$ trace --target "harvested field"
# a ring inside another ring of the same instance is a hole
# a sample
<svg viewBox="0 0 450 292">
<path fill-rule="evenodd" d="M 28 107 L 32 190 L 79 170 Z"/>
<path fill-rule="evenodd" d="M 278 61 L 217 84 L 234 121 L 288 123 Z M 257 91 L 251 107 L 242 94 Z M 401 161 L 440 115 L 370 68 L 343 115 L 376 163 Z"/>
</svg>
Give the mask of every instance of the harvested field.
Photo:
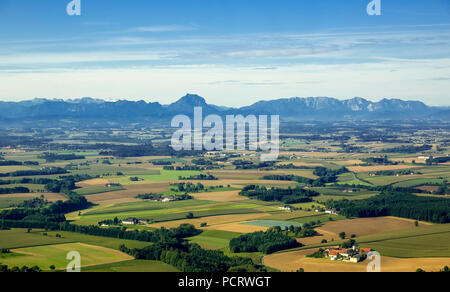
<svg viewBox="0 0 450 292">
<path fill-rule="evenodd" d="M 338 165 L 345 166 L 358 165 L 363 164 L 365 163 L 361 160 L 356 160 L 357 159 L 353 160 L 337 161 L 332 162 Z"/>
<path fill-rule="evenodd" d="M 140 201 L 134 197 L 140 194 L 151 193 L 164 192 L 168 191 L 169 185 L 168 183 L 155 183 L 153 184 L 144 184 L 132 185 L 126 186 L 126 190 L 121 191 L 117 191 L 92 195 L 88 196 L 87 199 L 92 203 L 100 205 L 109 205 L 128 202 L 133 202 Z"/>
<path fill-rule="evenodd" d="M 316 230 L 319 234 L 318 236 L 303 238 L 299 238 L 296 240 L 306 246 L 312 245 L 321 244 L 323 240 L 327 240 L 327 242 L 331 242 L 334 240 L 340 240 L 340 238 L 336 237 L 336 234 L 332 232 L 320 231 Z"/>
<path fill-rule="evenodd" d="M 255 179 L 268 175 L 278 175 L 283 174 L 283 172 L 277 171 L 273 171 L 267 172 L 269 171 L 247 170 L 238 170 L 234 171 L 231 170 L 227 171 L 209 171 L 207 172 L 218 178 L 222 180 L 242 180 Z"/>
<path fill-rule="evenodd" d="M 0 173 L 8 173 L 18 171 L 29 170 L 33 169 L 27 166 L 18 165 L 16 166 L 0 166 Z"/>
<path fill-rule="evenodd" d="M 392 158 L 389 160 L 396 162 L 401 162 L 410 163 L 412 164 L 414 160 L 417 163 L 425 163 L 426 161 L 426 159 L 418 159 L 418 157 L 409 157 L 407 158 Z"/>
<path fill-rule="evenodd" d="M 264 264 L 270 267 L 289 272 L 296 271 L 302 267 L 306 272 L 366 272 L 368 261 L 356 264 L 352 263 L 337 262 L 333 262 L 327 259 L 321 259 L 307 258 L 306 256 L 315 252 L 318 249 L 311 249 L 309 250 L 305 250 L 271 255 L 264 258 Z M 401 259 L 389 257 L 381 257 L 381 272 L 415 272 L 419 267 L 427 271 L 439 271 L 445 266 L 450 264 L 450 258 L 427 258 Z"/>
<path fill-rule="evenodd" d="M 171 228 L 178 227 L 182 224 L 191 224 L 199 228 L 202 223 L 206 223 L 209 225 L 204 229 L 216 229 L 215 226 L 227 224 L 232 223 L 239 223 L 245 220 L 253 220 L 263 218 L 269 215 L 265 214 L 241 214 L 237 215 L 230 215 L 214 216 L 195 219 L 189 219 L 172 221 L 153 224 L 148 226 L 154 228 L 162 228 L 160 227 Z"/>
<path fill-rule="evenodd" d="M 381 165 L 377 166 L 354 166 L 348 167 L 349 170 L 353 172 L 359 173 L 366 172 L 386 171 L 393 170 L 397 170 L 410 169 L 419 167 L 420 166 L 404 165 Z"/>
<path fill-rule="evenodd" d="M 232 223 L 217 225 L 210 227 L 204 228 L 207 230 L 216 230 L 233 232 L 242 233 L 251 233 L 261 231 L 266 231 L 270 228 L 266 227 L 258 226 L 252 226 L 243 224 L 241 224 L 246 222 L 244 222 L 235 222 L 237 223 Z"/>
<path fill-rule="evenodd" d="M 79 187 L 84 187 L 99 186 L 103 186 L 109 183 L 110 182 L 106 179 L 102 179 L 98 178 L 99 179 L 93 179 L 80 182 L 76 184 Z"/>
<path fill-rule="evenodd" d="M 416 187 L 416 189 L 425 191 L 430 192 L 435 192 L 439 190 L 439 186 L 419 186 L 421 187 Z"/>
<path fill-rule="evenodd" d="M 329 235 L 334 234 L 333 238 L 338 239 L 339 237 L 339 233 L 344 232 L 350 237 L 354 233 L 357 237 L 368 235 L 394 230 L 415 229 L 414 220 L 392 217 L 379 217 L 377 218 L 361 218 L 349 220 L 344 220 L 332 222 L 328 222 L 319 228 L 316 228 L 317 232 Z M 420 223 L 420 226 L 428 225 L 430 224 L 424 223 Z"/>
<path fill-rule="evenodd" d="M 191 196 L 198 200 L 210 201 L 221 202 L 237 201 L 248 200 L 248 198 L 247 197 L 239 196 L 239 191 L 225 191 L 221 192 L 208 192 L 195 194 L 191 194 Z"/>
<path fill-rule="evenodd" d="M 297 162 L 282 162 L 277 164 L 278 165 L 289 165 L 291 164 L 298 167 L 321 167 L 324 165 L 319 163 L 315 163 Z"/>
<path fill-rule="evenodd" d="M 322 152 L 282 152 L 283 155 L 296 155 L 297 157 L 306 158 L 328 158 L 341 157 L 345 157 L 345 154 L 341 153 L 333 152 L 326 152 L 328 153 Z"/>
</svg>

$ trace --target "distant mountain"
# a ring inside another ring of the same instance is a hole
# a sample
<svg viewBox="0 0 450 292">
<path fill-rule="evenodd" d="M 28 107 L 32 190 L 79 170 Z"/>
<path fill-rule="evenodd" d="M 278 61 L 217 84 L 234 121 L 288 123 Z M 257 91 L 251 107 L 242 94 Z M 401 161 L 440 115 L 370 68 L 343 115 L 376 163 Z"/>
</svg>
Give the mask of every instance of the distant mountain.
<svg viewBox="0 0 450 292">
<path fill-rule="evenodd" d="M 168 123 L 175 114 L 183 114 L 192 116 L 194 107 L 202 107 L 204 115 L 211 114 L 217 114 L 222 116 L 232 114 L 279 115 L 283 121 L 291 121 L 313 120 L 322 121 L 361 120 L 424 119 L 449 120 L 450 109 L 446 107 L 430 107 L 419 101 L 406 101 L 398 99 L 384 99 L 378 102 L 372 102 L 360 97 L 347 100 L 343 100 L 327 97 L 292 98 L 258 102 L 252 105 L 240 108 L 229 108 L 208 104 L 204 98 L 197 95 L 188 94 L 172 104 L 162 106 L 159 102 L 132 101 L 122 100 L 114 102 L 105 101 L 100 99 L 86 98 L 71 100 L 62 100 L 34 99 L 29 101 L 15 102 L 0 102 L 0 120 L 12 122 L 52 121 L 56 120 L 63 121 L 69 120 L 73 123 L 89 120 L 92 124 L 112 123 L 157 122 Z"/>
<path fill-rule="evenodd" d="M 436 109 L 429 107 L 423 103 L 418 101 L 405 101 L 397 99 L 384 99 L 378 102 L 372 102 L 360 97 L 342 101 L 334 98 L 324 97 L 318 97 L 300 98 L 283 99 L 268 101 L 261 101 L 247 107 L 239 109 L 244 112 L 256 114 L 278 114 L 286 119 L 301 120 L 349 120 L 372 119 L 407 119 L 424 118 L 428 115 L 436 112 Z"/>
</svg>

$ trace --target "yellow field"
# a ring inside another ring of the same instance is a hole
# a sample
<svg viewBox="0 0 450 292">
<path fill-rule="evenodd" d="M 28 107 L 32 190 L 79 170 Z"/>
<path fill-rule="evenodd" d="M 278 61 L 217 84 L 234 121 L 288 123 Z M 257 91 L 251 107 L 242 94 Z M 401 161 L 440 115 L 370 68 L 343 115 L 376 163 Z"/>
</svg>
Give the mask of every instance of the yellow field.
<svg viewBox="0 0 450 292">
<path fill-rule="evenodd" d="M 189 219 L 164 222 L 148 225 L 150 227 L 155 228 L 159 228 L 163 227 L 168 228 L 173 228 L 178 227 L 182 224 L 191 224 L 198 228 L 200 228 L 201 223 L 206 223 L 209 225 L 205 229 L 224 230 L 222 229 L 217 229 L 225 225 L 232 225 L 234 224 L 241 225 L 238 223 L 264 218 L 270 215 L 264 214 L 240 214 L 238 215 L 230 215 L 214 216 L 195 219 Z M 252 226 L 248 226 L 252 228 Z"/>
<path fill-rule="evenodd" d="M 222 192 L 208 192 L 195 194 L 191 194 L 191 196 L 198 200 L 212 201 L 219 202 L 224 202 L 237 201 L 248 200 L 248 198 L 247 197 L 239 196 L 239 191 L 224 191 Z"/>
<path fill-rule="evenodd" d="M 84 187 L 99 186 L 103 186 L 109 183 L 110 182 L 106 179 L 101 179 L 97 178 L 99 179 L 93 179 L 80 182 L 76 184 L 79 187 Z"/>
<path fill-rule="evenodd" d="M 278 165 L 286 165 L 293 164 L 294 166 L 301 167 L 303 166 L 308 167 L 319 167 L 323 166 L 322 164 L 318 163 L 314 163 L 298 162 L 282 162 L 277 164 Z"/>
<path fill-rule="evenodd" d="M 132 185 L 126 186 L 126 190 L 90 195 L 86 197 L 89 202 L 100 205 L 110 205 L 114 204 L 140 201 L 134 197 L 140 194 L 151 193 L 166 192 L 169 187 L 169 183 L 156 183 L 152 184 L 144 184 Z"/>
<path fill-rule="evenodd" d="M 349 220 L 344 220 L 332 222 L 328 222 L 319 228 L 316 229 L 316 231 L 329 237 L 334 235 L 335 240 L 339 239 L 339 233 L 344 232 L 349 236 L 353 234 L 359 237 L 361 236 L 374 234 L 388 231 L 410 229 L 416 228 L 413 220 L 393 217 L 379 217 L 377 218 L 361 218 Z M 419 226 L 429 225 L 429 224 L 421 222 Z"/>
<path fill-rule="evenodd" d="M 418 159 L 418 157 L 407 157 L 403 158 L 394 158 L 390 159 L 391 161 L 398 162 L 413 163 L 413 161 L 416 161 L 418 163 L 425 163 L 426 161 L 426 159 Z"/>
<path fill-rule="evenodd" d="M 329 232 L 324 230 L 314 229 L 321 235 L 312 237 L 304 238 L 300 238 L 296 240 L 306 246 L 318 244 L 321 244 L 322 240 L 327 240 L 327 242 L 331 242 L 334 238 L 334 240 L 338 240 L 340 238 L 333 232 Z"/>
<path fill-rule="evenodd" d="M 303 268 L 307 272 L 366 272 L 368 261 L 356 264 L 355 263 L 333 262 L 327 259 L 321 259 L 307 258 L 306 256 L 318 250 L 316 249 L 311 249 L 309 250 L 305 250 L 271 255 L 264 257 L 264 264 L 268 266 L 282 271 L 291 272 Z M 445 266 L 450 264 L 450 258 L 425 258 L 403 259 L 388 257 L 381 257 L 381 272 L 414 272 L 419 268 L 428 271 L 439 271 Z"/>
<path fill-rule="evenodd" d="M 397 170 L 410 169 L 418 167 L 419 166 L 405 165 L 381 165 L 377 166 L 354 166 L 348 167 L 349 170 L 353 172 L 359 173 L 366 172 L 386 171 L 393 170 Z"/>
<path fill-rule="evenodd" d="M 233 232 L 244 233 L 251 233 L 261 231 L 266 231 L 269 229 L 268 227 L 256 226 L 242 224 L 247 222 L 250 220 L 245 220 L 247 221 L 242 221 L 217 225 L 211 226 L 204 229 L 209 230 L 216 230 Z M 256 219 L 262 219 L 265 217 L 260 215 L 259 218 L 253 218 Z"/>
<path fill-rule="evenodd" d="M 343 166 L 347 166 L 363 164 L 365 163 L 361 160 L 356 160 L 356 159 L 354 160 L 338 161 L 334 161 L 333 163 Z"/>
<path fill-rule="evenodd" d="M 0 173 L 6 173 L 18 171 L 25 170 L 29 170 L 33 169 L 27 166 L 17 165 L 19 166 L 0 166 Z"/>
</svg>

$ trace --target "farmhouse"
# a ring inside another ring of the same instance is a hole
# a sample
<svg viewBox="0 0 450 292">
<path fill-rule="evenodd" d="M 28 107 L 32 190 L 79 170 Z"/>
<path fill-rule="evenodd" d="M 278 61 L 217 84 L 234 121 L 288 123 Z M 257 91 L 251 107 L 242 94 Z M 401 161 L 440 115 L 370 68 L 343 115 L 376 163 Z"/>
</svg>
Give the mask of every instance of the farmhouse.
<svg viewBox="0 0 450 292">
<path fill-rule="evenodd" d="M 170 202 L 175 200 L 175 197 L 169 196 L 170 197 L 165 197 L 161 199 L 161 202 Z"/>
<path fill-rule="evenodd" d="M 339 210 L 338 212 L 337 209 L 329 209 L 325 211 L 326 214 L 337 215 L 339 214 Z"/>
<path fill-rule="evenodd" d="M 292 207 L 290 206 L 281 206 L 283 207 L 279 207 L 278 209 L 283 211 L 292 212 Z"/>
<path fill-rule="evenodd" d="M 357 249 L 354 245 L 354 247 L 350 249 L 334 248 L 327 249 L 326 252 L 328 256 L 331 261 L 342 261 L 354 263 L 358 263 L 363 261 L 367 258 L 367 254 L 372 251 L 370 248 L 363 248 Z"/>
<path fill-rule="evenodd" d="M 139 223 L 139 220 L 135 218 L 129 218 L 124 220 L 123 219 L 122 224 L 127 225 L 135 225 Z"/>
</svg>

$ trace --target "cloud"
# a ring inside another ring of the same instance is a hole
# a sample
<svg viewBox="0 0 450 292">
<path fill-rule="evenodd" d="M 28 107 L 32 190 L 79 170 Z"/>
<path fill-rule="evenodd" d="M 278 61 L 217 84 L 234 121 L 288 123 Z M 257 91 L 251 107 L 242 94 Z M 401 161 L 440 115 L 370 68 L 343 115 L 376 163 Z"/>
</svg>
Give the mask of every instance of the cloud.
<svg viewBox="0 0 450 292">
<path fill-rule="evenodd" d="M 196 30 L 196 28 L 192 26 L 171 25 L 170 25 L 158 25 L 154 26 L 150 26 L 136 27 L 131 29 L 131 31 L 138 32 L 170 32 L 185 31 Z"/>
<path fill-rule="evenodd" d="M 294 33 L 267 33 L 206 35 L 199 31 L 189 34 L 155 34 L 161 32 L 196 30 L 195 27 L 174 25 L 138 27 L 113 34 L 100 34 L 70 39 L 36 40 L 14 42 L 4 39 L 0 48 L 0 83 L 2 87 L 2 98 L 18 99 L 37 96 L 70 98 L 86 96 L 121 98 L 133 96 L 141 100 L 153 95 L 164 103 L 169 103 L 187 92 L 199 92 L 211 102 L 221 105 L 234 106 L 245 105 L 263 98 L 267 99 L 297 96 L 330 96 L 345 98 L 360 96 L 374 99 L 388 97 L 419 99 L 432 104 L 449 104 L 446 92 L 450 92 L 450 84 L 441 78 L 450 76 L 450 29 L 443 26 L 435 31 L 417 29 L 413 30 L 373 30 L 350 32 L 302 34 Z"/>
<path fill-rule="evenodd" d="M 49 70 L 40 72 L 30 71 L 19 74 L 11 74 L 0 70 L 0 84 L 2 84 L 2 99 L 26 99 L 34 97 L 61 98 L 74 98 L 88 96 L 100 98 L 126 99 L 157 101 L 166 104 L 174 101 L 188 92 L 197 92 L 210 102 L 218 105 L 233 106 L 242 106 L 261 100 L 300 96 L 330 96 L 343 99 L 360 96 L 374 100 L 378 100 L 387 97 L 415 100 L 419 99 L 430 105 L 448 105 L 449 82 L 433 82 L 422 77 L 427 76 L 450 76 L 450 68 L 435 70 L 437 64 L 450 64 L 450 58 L 435 60 L 424 60 L 413 62 L 405 62 L 394 60 L 381 63 L 339 64 L 292 64 L 280 65 L 277 70 L 254 70 L 254 66 L 212 65 L 163 66 L 128 68 L 62 69 Z M 395 72 L 390 71 L 395 68 Z"/>
</svg>

